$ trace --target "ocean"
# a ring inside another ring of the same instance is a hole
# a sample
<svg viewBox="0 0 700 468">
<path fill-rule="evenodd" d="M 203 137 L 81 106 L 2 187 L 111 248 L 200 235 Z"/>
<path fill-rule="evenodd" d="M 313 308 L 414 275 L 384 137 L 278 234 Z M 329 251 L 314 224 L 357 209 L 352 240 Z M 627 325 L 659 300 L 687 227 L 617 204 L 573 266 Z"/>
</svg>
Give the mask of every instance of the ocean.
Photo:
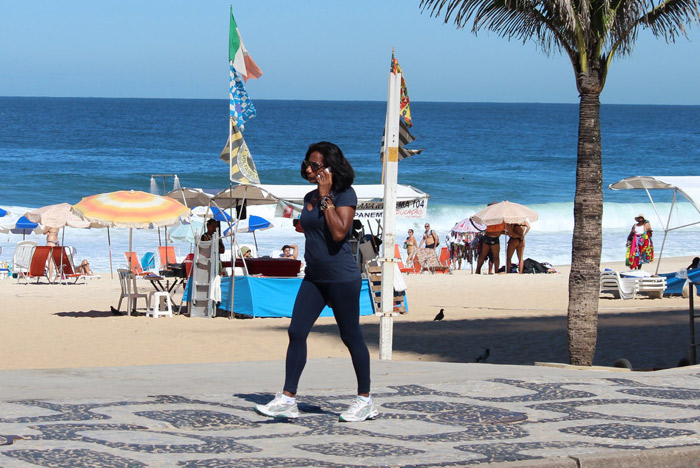
<svg viewBox="0 0 700 468">
<path fill-rule="evenodd" d="M 227 184 L 227 165 L 218 158 L 228 133 L 228 100 L 0 97 L 0 170 L 3 186 L 0 207 L 12 213 L 0 220 L 0 225 L 9 224 L 29 209 L 61 202 L 75 203 L 91 194 L 128 189 L 149 191 L 151 174 L 177 174 L 182 186 L 222 190 Z M 453 225 L 494 201 L 508 200 L 529 206 L 540 214 L 527 239 L 525 256 L 557 265 L 570 264 L 578 121 L 577 104 L 528 104 L 411 102 L 415 142 L 409 146 L 425 151 L 399 163 L 399 181 L 430 194 L 427 219 L 398 220 L 398 240 L 402 240 L 408 227 L 421 234 L 425 220 L 444 238 Z M 607 185 L 632 175 L 700 175 L 700 106 L 602 105 L 601 114 L 604 180 L 603 261 L 623 260 L 626 236 L 637 213 L 644 213 L 654 226 L 657 256 L 672 195 L 670 191 L 653 191 L 657 213 L 642 190 L 611 191 Z M 386 103 L 377 102 L 253 100 L 259 114 L 248 122 L 243 133 L 252 153 L 262 182 L 271 184 L 302 183 L 298 169 L 309 143 L 327 139 L 339 145 L 356 170 L 356 183 L 379 183 L 381 176 L 380 149 Z M 64 244 L 76 247 L 79 257 L 88 258 L 96 271 L 110 270 L 106 230 L 66 229 Z M 263 256 L 285 244 L 299 244 L 303 250 L 303 236 L 295 233 L 288 219 L 274 218 L 274 229 L 241 235 L 241 242 L 256 243 Z M 700 255 L 699 226 L 672 231 L 664 247 L 664 256 Z M 134 231 L 134 250 L 141 255 L 163 242 L 163 230 Z M 114 268 L 124 266 L 129 230 L 110 230 Z M 700 214 L 688 203 L 679 203 L 670 216 L 674 225 L 700 221 Z M 14 246 L 22 235 L 0 233 L 0 261 L 11 261 Z M 270 218 L 274 213 L 271 207 L 251 208 L 248 212 Z M 182 257 L 191 249 L 188 243 L 175 242 Z M 44 236 L 32 235 L 26 237 L 44 245 Z M 172 177 L 167 177 L 165 189 L 172 189 Z"/>
</svg>

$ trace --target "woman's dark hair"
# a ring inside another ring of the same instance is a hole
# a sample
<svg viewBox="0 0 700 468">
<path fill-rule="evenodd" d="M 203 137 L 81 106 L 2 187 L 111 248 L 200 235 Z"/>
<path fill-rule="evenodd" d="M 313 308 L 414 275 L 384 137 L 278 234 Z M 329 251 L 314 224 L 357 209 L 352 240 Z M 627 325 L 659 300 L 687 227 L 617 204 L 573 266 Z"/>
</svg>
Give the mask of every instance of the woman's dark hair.
<svg viewBox="0 0 700 468">
<path fill-rule="evenodd" d="M 354 170 L 337 145 L 325 141 L 321 141 L 310 145 L 305 156 L 304 162 L 302 162 L 300 174 L 302 178 L 308 181 L 306 173 L 307 163 L 311 154 L 315 152 L 319 152 L 323 156 L 325 165 L 331 169 L 333 181 L 332 188 L 335 192 L 341 192 L 347 189 L 353 184 L 355 176 Z"/>
</svg>

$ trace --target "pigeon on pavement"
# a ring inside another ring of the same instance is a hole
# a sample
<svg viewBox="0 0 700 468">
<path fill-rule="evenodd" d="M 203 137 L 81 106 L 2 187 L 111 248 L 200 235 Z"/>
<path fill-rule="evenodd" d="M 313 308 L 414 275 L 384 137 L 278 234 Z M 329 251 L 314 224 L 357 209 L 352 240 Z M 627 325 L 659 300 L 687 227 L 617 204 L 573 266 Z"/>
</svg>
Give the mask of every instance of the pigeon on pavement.
<svg viewBox="0 0 700 468">
<path fill-rule="evenodd" d="M 486 361 L 490 354 L 490 348 L 486 348 L 482 354 L 481 354 L 477 357 L 475 362 L 486 362 Z"/>
</svg>

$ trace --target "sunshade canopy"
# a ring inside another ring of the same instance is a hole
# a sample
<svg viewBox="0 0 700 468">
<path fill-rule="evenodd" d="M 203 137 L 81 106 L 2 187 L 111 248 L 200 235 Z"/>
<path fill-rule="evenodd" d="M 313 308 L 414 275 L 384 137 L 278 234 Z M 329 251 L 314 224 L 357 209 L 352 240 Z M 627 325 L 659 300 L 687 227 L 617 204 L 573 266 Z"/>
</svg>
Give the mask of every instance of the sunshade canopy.
<svg viewBox="0 0 700 468">
<path fill-rule="evenodd" d="M 455 225 L 451 230 L 451 232 L 459 233 L 463 233 L 474 232 L 474 233 L 481 232 L 485 230 L 487 226 L 481 223 L 471 217 L 463 220 L 455 224 Z"/>
<path fill-rule="evenodd" d="M 667 235 L 671 231 L 694 225 L 700 223 L 700 220 L 680 226 L 671 227 L 671 219 L 670 214 L 664 226 L 662 218 L 658 212 L 656 206 L 649 190 L 652 189 L 659 189 L 674 190 L 674 194 L 670 211 L 672 211 L 676 201 L 676 193 L 682 194 L 700 214 L 700 176 L 635 176 L 623 179 L 608 186 L 613 190 L 636 189 L 643 189 L 645 190 L 656 213 L 660 220 L 664 230 L 664 236 L 659 254 L 656 269 L 657 275 L 659 270 L 664 247 Z"/>
<path fill-rule="evenodd" d="M 61 203 L 43 207 L 27 212 L 24 216 L 29 220 L 33 222 L 38 223 L 46 227 L 57 228 L 62 228 L 66 226 L 74 228 L 86 228 L 90 227 L 90 223 L 75 213 L 71 210 L 72 206 L 67 203 Z"/>
<path fill-rule="evenodd" d="M 493 225 L 503 223 L 522 223 L 526 221 L 535 222 L 538 218 L 538 214 L 526 206 L 516 203 L 508 201 L 503 201 L 490 205 L 476 213 L 473 217 L 475 221 L 488 225 Z"/>
<path fill-rule="evenodd" d="M 609 186 L 611 190 L 636 189 L 669 189 L 676 190 L 680 193 L 700 212 L 700 176 L 635 176 L 623 179 Z"/>
<path fill-rule="evenodd" d="M 38 223 L 35 223 L 29 220 L 24 216 L 22 216 L 12 225 L 0 226 L 0 232 L 5 233 L 10 232 L 14 234 L 23 234 L 23 235 L 35 233 L 36 234 L 41 234 L 42 231 Z"/>
<path fill-rule="evenodd" d="M 166 196 L 172 198 L 185 205 L 191 208 L 201 206 L 208 206 L 212 198 L 219 192 L 214 190 L 201 189 L 197 188 L 179 188 L 167 193 Z"/>
<path fill-rule="evenodd" d="M 171 191 L 166 195 L 180 201 L 185 200 L 188 207 L 205 206 L 211 204 L 224 210 L 241 205 L 243 200 L 249 205 L 286 203 L 296 205 L 301 205 L 306 194 L 315 188 L 310 184 L 285 185 L 263 184 L 241 184 L 234 186 L 230 191 L 228 188 L 215 194 L 208 190 L 185 188 Z M 417 218 L 424 217 L 427 211 L 428 194 L 408 185 L 397 185 L 397 216 L 405 218 Z M 352 185 L 358 197 L 357 218 L 380 218 L 383 207 L 384 186 L 380 184 L 372 185 Z"/>
<path fill-rule="evenodd" d="M 144 228 L 173 225 L 190 216 L 190 209 L 174 199 L 139 191 L 119 191 L 95 195 L 83 198 L 80 202 L 73 206 L 73 210 L 79 213 L 88 221 L 111 227 Z"/>
<path fill-rule="evenodd" d="M 264 218 L 254 215 L 250 215 L 249 217 L 238 222 L 233 228 L 229 228 L 224 231 L 224 235 L 228 234 L 232 230 L 239 233 L 248 233 L 253 232 L 259 230 L 263 230 L 268 229 L 274 227 L 272 223 Z"/>
</svg>

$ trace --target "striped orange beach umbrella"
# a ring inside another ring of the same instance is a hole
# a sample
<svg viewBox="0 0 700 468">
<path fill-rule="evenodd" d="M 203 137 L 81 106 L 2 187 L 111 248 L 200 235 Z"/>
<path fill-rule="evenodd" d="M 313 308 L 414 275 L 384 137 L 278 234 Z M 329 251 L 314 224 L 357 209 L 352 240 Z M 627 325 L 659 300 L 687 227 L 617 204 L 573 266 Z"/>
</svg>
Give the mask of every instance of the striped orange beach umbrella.
<svg viewBox="0 0 700 468">
<path fill-rule="evenodd" d="M 104 226 L 124 228 L 147 228 L 174 225 L 184 218 L 188 218 L 190 214 L 190 209 L 172 198 L 131 190 L 133 191 L 121 191 L 99 194 L 86 197 L 73 206 L 73 210 L 92 223 L 97 223 Z"/>
<path fill-rule="evenodd" d="M 132 234 L 133 228 L 147 228 L 173 225 L 190 216 L 190 209 L 172 198 L 131 190 L 133 191 L 121 191 L 99 194 L 86 197 L 72 207 L 74 211 L 92 223 L 108 227 L 129 228 L 129 252 L 132 252 Z M 127 303 L 128 314 L 130 315 L 132 308 L 131 291 L 129 288 L 129 297 Z M 111 260 L 111 245 L 110 247 L 110 262 Z"/>
</svg>

